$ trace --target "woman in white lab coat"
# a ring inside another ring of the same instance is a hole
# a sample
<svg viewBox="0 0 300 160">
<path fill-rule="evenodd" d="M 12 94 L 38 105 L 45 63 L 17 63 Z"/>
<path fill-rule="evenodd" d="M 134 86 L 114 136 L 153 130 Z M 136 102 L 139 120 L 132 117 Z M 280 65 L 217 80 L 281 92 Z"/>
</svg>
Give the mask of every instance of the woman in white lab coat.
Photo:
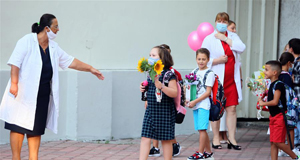
<svg viewBox="0 0 300 160">
<path fill-rule="evenodd" d="M 19 40 L 8 62 L 11 67 L 11 77 L 6 88 L 0 107 L 0 119 L 5 120 L 5 128 L 10 130 L 10 141 L 12 152 L 12 160 L 19 160 L 24 136 L 26 134 L 28 142 L 29 154 L 29 160 L 37 160 L 41 137 L 44 133 L 46 128 L 48 128 L 57 134 L 57 124 L 59 104 L 59 83 L 58 70 L 60 66 L 62 69 L 69 68 L 77 70 L 90 72 L 103 81 L 104 77 L 101 72 L 89 65 L 80 61 L 69 55 L 60 48 L 57 43 L 53 41 L 59 31 L 58 22 L 55 16 L 50 14 L 45 14 L 40 18 L 40 22 L 32 25 L 32 33 L 26 35 Z"/>
<path fill-rule="evenodd" d="M 215 21 L 216 23 L 216 30 L 205 38 L 202 44 L 202 48 L 207 48 L 210 52 L 210 60 L 208 66 L 218 75 L 220 80 L 223 85 L 225 94 L 227 100 L 225 108 L 226 112 L 226 123 L 228 130 L 228 149 L 233 148 L 237 150 L 241 150 L 241 146 L 237 145 L 235 138 L 236 124 L 237 120 L 236 111 L 236 107 L 242 99 L 241 83 L 240 74 L 240 69 L 237 57 L 237 54 L 241 54 L 245 49 L 245 44 L 242 42 L 237 34 L 227 31 L 227 27 L 229 19 L 229 14 L 222 12 L 217 14 Z M 220 144 L 219 135 L 220 121 L 211 122 L 212 129 L 214 134 L 213 139 L 212 147 L 216 149 L 221 149 L 222 147 Z"/>
</svg>

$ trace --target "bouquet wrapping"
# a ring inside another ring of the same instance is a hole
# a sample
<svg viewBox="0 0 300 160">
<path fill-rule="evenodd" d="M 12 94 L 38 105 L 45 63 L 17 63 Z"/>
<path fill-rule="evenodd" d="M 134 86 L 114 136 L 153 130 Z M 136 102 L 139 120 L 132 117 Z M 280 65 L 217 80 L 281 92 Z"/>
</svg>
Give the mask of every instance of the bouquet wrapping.
<svg viewBox="0 0 300 160">
<path fill-rule="evenodd" d="M 247 85 L 247 86 L 253 95 L 254 95 L 261 98 L 263 101 L 267 101 L 268 88 L 269 88 L 271 82 L 269 79 L 265 79 L 264 80 L 265 76 L 263 72 L 264 68 L 264 65 L 259 71 L 255 71 L 252 75 L 252 77 L 247 77 L 246 81 Z M 257 118 L 259 119 L 264 118 L 262 115 L 262 111 L 269 111 L 268 106 L 260 106 L 258 102 L 257 103 L 256 107 L 257 109 Z"/>
<path fill-rule="evenodd" d="M 186 94 L 186 99 L 190 101 L 192 101 L 196 99 L 197 97 L 196 98 L 197 92 L 197 85 L 198 83 L 196 74 L 192 73 L 191 73 L 187 75 L 185 75 Z"/>
</svg>

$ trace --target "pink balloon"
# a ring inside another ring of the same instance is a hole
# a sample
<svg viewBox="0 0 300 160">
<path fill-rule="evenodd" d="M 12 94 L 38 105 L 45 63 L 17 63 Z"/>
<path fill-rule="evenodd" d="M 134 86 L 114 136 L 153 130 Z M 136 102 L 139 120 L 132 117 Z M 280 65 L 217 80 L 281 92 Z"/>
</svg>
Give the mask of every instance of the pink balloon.
<svg viewBox="0 0 300 160">
<path fill-rule="evenodd" d="M 203 41 L 206 36 L 214 32 L 214 28 L 211 24 L 207 22 L 204 22 L 202 23 L 198 26 L 197 31 L 199 38 Z"/>
<path fill-rule="evenodd" d="M 190 33 L 188 37 L 188 44 L 191 49 L 195 51 L 199 49 L 201 47 L 202 43 L 203 40 L 200 39 L 197 33 L 197 31 L 194 31 Z"/>
</svg>

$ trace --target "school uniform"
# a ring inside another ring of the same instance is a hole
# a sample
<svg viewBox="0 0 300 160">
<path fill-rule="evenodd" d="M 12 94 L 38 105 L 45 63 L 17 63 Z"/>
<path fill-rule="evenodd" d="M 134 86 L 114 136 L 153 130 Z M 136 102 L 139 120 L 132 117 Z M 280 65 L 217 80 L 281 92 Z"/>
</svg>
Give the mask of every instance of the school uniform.
<svg viewBox="0 0 300 160">
<path fill-rule="evenodd" d="M 66 69 L 73 62 L 74 58 L 61 49 L 56 42 L 49 39 L 49 45 L 45 53 L 41 53 L 42 51 L 39 45 L 36 32 L 26 35 L 19 40 L 7 64 L 16 66 L 21 69 L 19 71 L 18 94 L 16 98 L 9 95 L 9 92 L 11 84 L 11 78 L 9 81 L 5 90 L 0 106 L 0 119 L 6 122 L 5 128 L 15 130 L 14 126 L 21 127 L 23 131 L 25 130 L 33 131 L 37 126 L 39 131 L 31 134 L 38 135 L 42 135 L 44 131 L 41 131 L 42 125 L 44 125 L 49 129 L 55 133 L 57 133 L 57 124 L 59 109 L 59 73 L 58 75 L 59 68 Z M 35 122 L 37 117 L 45 117 L 39 114 L 39 113 L 43 113 L 45 116 L 47 114 L 46 123 L 41 125 Z M 41 112 L 40 111 L 40 106 L 43 107 Z M 45 110 L 47 110 L 46 114 L 45 114 Z M 30 132 L 24 132 L 30 134 Z"/>
<path fill-rule="evenodd" d="M 141 137 L 146 137 L 151 139 L 162 140 L 171 140 L 175 138 L 175 120 L 176 110 L 173 98 L 169 97 L 164 93 L 162 91 L 162 97 L 161 102 L 157 102 L 156 98 L 155 93 L 156 88 L 155 85 L 149 77 L 148 80 L 147 78 L 149 89 L 148 87 L 147 96 L 147 106 L 144 117 L 142 129 Z M 163 78 L 166 72 L 171 70 L 169 69 L 165 69 L 167 70 L 163 70 L 159 79 L 160 82 L 163 82 Z M 169 77 L 169 81 L 165 83 L 165 86 L 168 86 L 168 83 L 171 80 L 176 80 L 176 76 L 172 71 L 172 74 L 170 78 Z"/>
</svg>

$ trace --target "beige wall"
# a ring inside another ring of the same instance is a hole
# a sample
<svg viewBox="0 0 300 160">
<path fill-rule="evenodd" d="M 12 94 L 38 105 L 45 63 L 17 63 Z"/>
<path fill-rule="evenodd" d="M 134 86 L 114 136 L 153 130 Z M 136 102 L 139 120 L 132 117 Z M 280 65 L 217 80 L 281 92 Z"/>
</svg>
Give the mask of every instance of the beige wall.
<svg viewBox="0 0 300 160">
<path fill-rule="evenodd" d="M 63 49 L 72 55 L 91 64 L 102 71 L 106 78 L 105 81 L 98 81 L 92 74 L 67 70 L 60 72 L 60 112 L 57 136 L 47 130 L 42 141 L 65 139 L 82 140 L 95 140 L 126 138 L 140 137 L 144 111 L 144 105 L 140 98 L 141 94 L 138 87 L 139 82 L 145 79 L 145 75 L 136 71 L 137 61 L 142 57 L 147 57 L 150 50 L 153 46 L 163 43 L 170 44 L 176 68 L 184 75 L 196 67 L 194 52 L 188 47 L 187 40 L 189 33 L 196 29 L 201 22 L 208 22 L 213 23 L 216 14 L 221 11 L 226 11 L 227 1 L 120 1 L 116 2 L 100 1 L 81 2 L 67 1 L 60 2 L 40 1 L 1 1 L 1 21 L 0 83 L 0 97 L 1 99 L 9 77 L 9 68 L 6 63 L 18 39 L 30 32 L 31 25 L 39 20 L 40 16 L 46 12 L 52 13 L 58 17 L 60 31 L 56 40 Z M 176 134 L 189 134 L 194 133 L 193 124 L 192 110 L 188 110 L 186 119 L 182 125 L 176 125 Z M 4 122 L 0 121 L 0 143 L 9 143 L 9 132 L 3 128 Z"/>
<path fill-rule="evenodd" d="M 226 11 L 227 1 L 225 0 L 212 1 L 208 0 L 192 1 L 177 1 L 173 0 L 165 1 L 126 1 L 121 1 L 19 1 L 1 1 L 1 52 L 0 69 L 9 69 L 6 63 L 18 39 L 31 31 L 31 25 L 35 22 L 37 22 L 43 13 L 52 13 L 57 17 L 60 29 L 56 40 L 65 51 L 85 62 L 87 62 L 99 69 L 136 69 L 137 61 L 142 57 L 147 57 L 149 52 L 153 46 L 164 43 L 169 44 L 172 50 L 172 54 L 175 62 L 175 67 L 179 69 L 191 69 L 195 67 L 196 63 L 191 63 L 194 59 L 194 53 L 189 47 L 187 43 L 187 38 L 190 32 L 197 29 L 198 25 L 202 22 L 208 22 L 213 23 L 216 14 L 221 11 Z"/>
</svg>

